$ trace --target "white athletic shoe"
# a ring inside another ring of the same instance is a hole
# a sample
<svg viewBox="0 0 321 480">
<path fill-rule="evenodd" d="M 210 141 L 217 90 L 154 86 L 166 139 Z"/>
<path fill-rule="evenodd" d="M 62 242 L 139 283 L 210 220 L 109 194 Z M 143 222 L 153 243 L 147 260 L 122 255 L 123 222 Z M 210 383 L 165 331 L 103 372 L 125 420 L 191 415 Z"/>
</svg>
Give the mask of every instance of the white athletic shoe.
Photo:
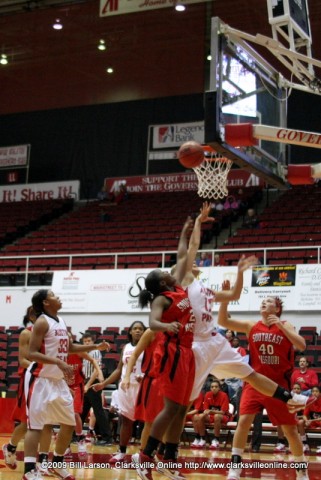
<svg viewBox="0 0 321 480">
<path fill-rule="evenodd" d="M 133 454 L 131 458 L 133 464 L 135 464 L 135 467 L 137 475 L 141 480 L 153 480 L 152 473 L 152 469 L 155 465 L 153 459 L 150 458 L 141 452 L 138 453 L 134 454 Z"/>
<path fill-rule="evenodd" d="M 199 446 L 200 439 L 197 439 L 195 438 L 191 445 L 191 448 L 198 448 Z"/>
<path fill-rule="evenodd" d="M 220 447 L 219 441 L 217 439 L 213 439 L 210 446 L 210 449 L 219 449 Z"/>
<path fill-rule="evenodd" d="M 80 455 L 82 456 L 87 454 L 86 441 L 84 440 L 80 440 L 77 445 L 78 451 L 78 455 Z"/>
<path fill-rule="evenodd" d="M 204 439 L 200 439 L 199 441 L 198 448 L 202 448 L 206 447 L 206 440 Z"/>
<path fill-rule="evenodd" d="M 309 480 L 309 478 L 308 473 L 306 469 L 300 469 L 302 470 L 297 470 L 296 473 L 296 480 Z"/>
<path fill-rule="evenodd" d="M 177 462 L 176 460 L 164 460 L 161 464 L 162 466 L 159 464 L 156 465 L 156 470 L 161 474 L 172 480 L 186 480 L 187 477 L 183 475 L 180 471 L 175 469 Z M 172 468 L 167 468 L 170 467 Z"/>
<path fill-rule="evenodd" d="M 286 445 L 284 443 L 280 442 L 275 446 L 274 452 L 277 453 L 286 453 Z"/>
<path fill-rule="evenodd" d="M 126 454 L 125 453 L 117 452 L 117 453 L 111 456 L 109 460 L 109 463 L 115 463 L 121 461 L 125 458 Z"/>
<path fill-rule="evenodd" d="M 303 446 L 303 453 L 310 453 L 310 449 L 308 444 L 306 443 L 304 443 Z"/>
<path fill-rule="evenodd" d="M 62 480 L 75 480 L 75 477 L 69 473 L 66 469 L 62 468 L 48 468 L 48 472 L 54 476 L 55 476 L 61 479 Z"/>
<path fill-rule="evenodd" d="M 37 463 L 37 469 L 41 476 L 51 477 L 52 475 L 48 470 L 48 468 L 43 466 L 39 463 L 38 465 Z M 45 461 L 44 463 L 46 464 Z"/>
<path fill-rule="evenodd" d="M 315 402 L 317 398 L 315 397 L 308 397 L 304 395 L 300 394 L 293 394 L 292 398 L 288 400 L 287 405 L 288 408 L 291 414 L 301 410 Z"/>
<path fill-rule="evenodd" d="M 16 453 L 9 452 L 8 449 L 8 444 L 4 444 L 2 448 L 4 459 L 6 466 L 13 470 L 17 468 Z"/>
<path fill-rule="evenodd" d="M 73 457 L 73 455 L 70 447 L 68 447 L 65 452 L 64 455 L 64 459 L 72 459 Z"/>
<path fill-rule="evenodd" d="M 229 469 L 227 477 L 227 480 L 240 480 L 242 470 L 241 468 L 231 469 L 233 468 Z"/>
<path fill-rule="evenodd" d="M 28 472 L 23 475 L 22 480 L 43 480 L 43 478 L 38 470 L 34 470 L 34 469 Z"/>
</svg>

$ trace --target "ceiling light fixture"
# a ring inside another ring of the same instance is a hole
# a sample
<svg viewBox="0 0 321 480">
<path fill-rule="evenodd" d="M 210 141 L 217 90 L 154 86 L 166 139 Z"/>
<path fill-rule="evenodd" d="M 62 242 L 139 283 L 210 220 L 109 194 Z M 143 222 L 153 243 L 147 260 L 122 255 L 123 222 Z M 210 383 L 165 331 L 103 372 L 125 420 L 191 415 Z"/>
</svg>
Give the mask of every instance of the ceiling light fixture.
<svg viewBox="0 0 321 480">
<path fill-rule="evenodd" d="M 113 68 L 112 67 L 108 67 L 106 70 L 108 74 L 110 74 L 114 72 Z"/>
<path fill-rule="evenodd" d="M 207 60 L 210 61 L 212 60 L 212 58 L 211 54 L 208 54 L 207 56 Z"/>
<path fill-rule="evenodd" d="M 7 65 L 8 63 L 7 55 L 5 54 L 1 54 L 0 63 L 2 65 Z"/>
<path fill-rule="evenodd" d="M 186 9 L 185 5 L 183 4 L 178 0 L 177 1 L 175 4 L 175 10 L 179 12 L 185 11 Z"/>
<path fill-rule="evenodd" d="M 56 30 L 60 30 L 64 27 L 63 26 L 60 19 L 58 18 L 57 18 L 54 23 L 52 27 L 54 27 L 52 28 Z"/>
<path fill-rule="evenodd" d="M 97 48 L 102 51 L 106 50 L 106 47 L 105 42 L 102 38 L 100 41 L 99 39 L 99 43 Z"/>
</svg>

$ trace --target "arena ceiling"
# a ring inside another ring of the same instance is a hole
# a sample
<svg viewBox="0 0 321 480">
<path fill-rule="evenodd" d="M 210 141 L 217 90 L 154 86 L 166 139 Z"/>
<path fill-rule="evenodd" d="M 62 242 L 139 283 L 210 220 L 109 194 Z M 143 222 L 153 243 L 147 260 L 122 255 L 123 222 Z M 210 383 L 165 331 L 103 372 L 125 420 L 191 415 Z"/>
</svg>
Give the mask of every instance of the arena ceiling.
<svg viewBox="0 0 321 480">
<path fill-rule="evenodd" d="M 210 2 L 188 5 L 186 12 L 178 13 L 172 8 L 165 8 L 152 11 L 101 18 L 99 14 L 99 0 L 0 0 L 0 53 L 8 56 L 8 66 L 0 65 L 0 115 L 27 111 L 48 109 L 178 95 L 185 95 L 203 92 L 207 85 L 209 64 L 206 59 L 209 49 L 210 17 L 217 16 L 231 26 L 252 34 L 260 33 L 271 37 L 271 28 L 268 21 L 266 0 L 214 0 Z M 312 49 L 314 58 L 321 59 L 321 4 L 320 0 L 309 0 L 310 21 L 313 39 Z M 65 27 L 59 31 L 53 30 L 52 25 L 58 17 Z M 100 39 L 104 39 L 107 49 L 100 52 L 97 47 Z M 106 74 L 107 67 L 114 68 L 114 74 Z"/>
</svg>

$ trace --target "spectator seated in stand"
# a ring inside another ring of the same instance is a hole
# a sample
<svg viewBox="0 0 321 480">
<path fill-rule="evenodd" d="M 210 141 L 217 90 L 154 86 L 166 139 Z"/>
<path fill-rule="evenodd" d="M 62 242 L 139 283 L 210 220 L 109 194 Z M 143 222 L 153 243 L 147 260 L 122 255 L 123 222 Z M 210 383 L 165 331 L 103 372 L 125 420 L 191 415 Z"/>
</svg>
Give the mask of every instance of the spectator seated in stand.
<svg viewBox="0 0 321 480">
<path fill-rule="evenodd" d="M 226 264 L 224 260 L 225 259 L 222 259 L 218 253 L 215 253 L 214 258 L 214 266 L 225 266 Z"/>
<path fill-rule="evenodd" d="M 214 424 L 214 438 L 209 449 L 218 449 L 220 445 L 219 442 L 221 427 L 227 423 L 230 419 L 229 410 L 229 398 L 227 394 L 221 391 L 219 380 L 213 380 L 211 386 L 211 391 L 205 394 L 203 405 L 204 410 L 203 413 L 196 414 L 193 419 L 194 428 L 197 435 L 201 438 L 205 439 L 206 427 L 206 423 Z"/>
<path fill-rule="evenodd" d="M 316 401 L 305 408 L 303 414 L 303 418 L 299 420 L 298 424 L 298 428 L 303 444 L 304 453 L 309 453 L 310 448 L 307 441 L 306 429 L 313 428 L 321 428 L 321 402 L 320 387 L 315 385 L 312 389 L 312 397 L 316 397 Z M 316 452 L 317 455 L 321 455 L 321 446 L 318 446 Z"/>
<path fill-rule="evenodd" d="M 247 228 L 252 229 L 257 228 L 259 225 L 259 221 L 256 214 L 255 210 L 251 208 L 250 207 L 247 211 L 247 213 L 244 218 L 243 224 L 243 228 Z"/>
<path fill-rule="evenodd" d="M 196 260 L 196 262 L 197 266 L 202 267 L 206 267 L 211 266 L 212 263 L 210 258 L 208 258 L 208 254 L 205 252 L 201 252 L 200 257 L 200 258 Z"/>
<path fill-rule="evenodd" d="M 235 221 L 238 219 L 239 213 L 239 209 L 240 203 L 233 195 L 229 195 L 224 203 L 224 209 L 231 217 L 231 221 Z"/>
<path fill-rule="evenodd" d="M 240 345 L 240 341 L 239 337 L 235 336 L 231 338 L 231 344 L 232 348 L 236 349 L 237 352 L 243 357 L 247 356 L 248 354 L 246 349 Z"/>
<path fill-rule="evenodd" d="M 318 377 L 316 372 L 312 368 L 308 368 L 309 364 L 307 358 L 303 356 L 299 360 L 299 369 L 294 370 L 291 376 L 291 387 L 295 383 L 299 383 L 301 387 L 301 392 L 303 395 L 310 396 L 312 387 L 317 386 L 319 382 L 318 381 Z"/>
<path fill-rule="evenodd" d="M 227 339 L 230 343 L 231 344 L 233 339 L 235 336 L 235 332 L 231 331 L 233 330 L 227 329 L 225 333 L 226 340 Z"/>
</svg>

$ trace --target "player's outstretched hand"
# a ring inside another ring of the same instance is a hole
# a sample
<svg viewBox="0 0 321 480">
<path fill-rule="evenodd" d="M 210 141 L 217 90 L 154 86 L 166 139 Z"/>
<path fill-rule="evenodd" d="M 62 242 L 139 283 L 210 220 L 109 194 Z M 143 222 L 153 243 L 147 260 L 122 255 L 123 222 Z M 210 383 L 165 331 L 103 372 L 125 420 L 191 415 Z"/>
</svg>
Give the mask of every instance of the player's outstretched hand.
<svg viewBox="0 0 321 480">
<path fill-rule="evenodd" d="M 170 332 L 177 334 L 179 331 L 181 327 L 181 324 L 178 322 L 173 322 L 168 324 L 167 325 L 167 331 Z"/>
<path fill-rule="evenodd" d="M 222 290 L 225 291 L 229 291 L 231 288 L 230 280 L 224 280 L 222 283 Z"/>
<path fill-rule="evenodd" d="M 183 227 L 182 232 L 182 234 L 186 237 L 188 237 L 192 231 L 193 227 L 193 221 L 191 217 L 189 215 L 186 220 Z"/>
<path fill-rule="evenodd" d="M 258 258 L 254 255 L 247 257 L 244 256 L 246 255 L 242 255 L 238 263 L 238 270 L 242 273 L 253 266 L 257 265 L 258 263 Z"/>
<path fill-rule="evenodd" d="M 210 222 L 214 222 L 215 220 L 215 218 L 213 217 L 209 217 L 211 210 L 212 209 L 209 203 L 210 202 L 203 202 L 202 206 L 200 209 L 200 213 L 198 217 L 201 223 Z"/>
<path fill-rule="evenodd" d="M 122 390 L 126 392 L 129 389 L 130 385 L 130 380 L 125 379 L 121 382 L 120 386 Z"/>
<path fill-rule="evenodd" d="M 57 364 L 58 368 L 62 371 L 67 382 L 68 384 L 68 380 L 69 380 L 73 377 L 74 373 L 73 367 L 62 360 L 58 360 Z"/>
<path fill-rule="evenodd" d="M 104 341 L 96 345 L 96 349 L 100 351 L 109 351 L 110 349 L 111 348 L 109 343 L 104 340 Z"/>
<path fill-rule="evenodd" d="M 93 385 L 92 386 L 91 388 L 95 391 L 97 392 L 103 390 L 103 389 L 105 385 L 104 386 L 103 382 L 99 383 L 97 383 Z"/>
</svg>

